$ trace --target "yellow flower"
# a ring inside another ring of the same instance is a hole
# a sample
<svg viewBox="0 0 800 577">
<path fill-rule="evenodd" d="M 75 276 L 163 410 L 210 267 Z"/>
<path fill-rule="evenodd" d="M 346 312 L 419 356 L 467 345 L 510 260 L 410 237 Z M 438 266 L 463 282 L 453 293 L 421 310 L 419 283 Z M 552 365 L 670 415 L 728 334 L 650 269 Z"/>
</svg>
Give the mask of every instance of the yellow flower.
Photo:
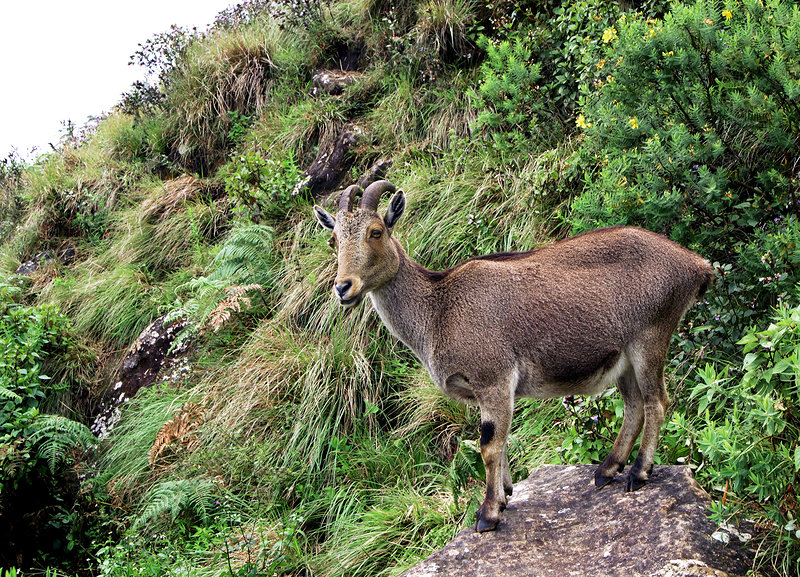
<svg viewBox="0 0 800 577">
<path fill-rule="evenodd" d="M 588 122 L 587 123 L 585 117 L 583 114 L 579 114 L 577 118 L 576 119 L 576 124 L 579 128 L 584 129 L 591 128 L 592 124 Z"/>
<path fill-rule="evenodd" d="M 629 123 L 634 129 L 638 129 L 639 127 L 638 123 L 635 117 L 631 117 L 629 121 Z"/>
<path fill-rule="evenodd" d="M 722 16 L 724 16 L 726 20 L 731 20 L 732 16 L 732 12 L 729 10 L 727 9 L 722 11 Z"/>
<path fill-rule="evenodd" d="M 611 27 L 606 29 L 603 33 L 602 38 L 603 43 L 609 43 L 618 38 L 617 32 L 615 28 Z"/>
</svg>

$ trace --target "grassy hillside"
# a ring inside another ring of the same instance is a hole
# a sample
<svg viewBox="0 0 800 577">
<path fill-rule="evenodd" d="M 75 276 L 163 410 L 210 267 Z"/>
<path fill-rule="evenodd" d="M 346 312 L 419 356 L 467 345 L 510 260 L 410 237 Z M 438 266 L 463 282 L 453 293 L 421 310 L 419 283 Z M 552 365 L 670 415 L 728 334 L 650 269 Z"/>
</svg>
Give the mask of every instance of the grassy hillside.
<svg viewBox="0 0 800 577">
<path fill-rule="evenodd" d="M 712 515 L 722 523 L 739 514 L 755 520 L 759 570 L 789 576 L 800 570 L 800 527 L 796 527 L 800 437 L 800 250 L 800 10 L 792 0 L 621 4 L 600 0 L 524 3 L 452 0 L 267 3 L 256 0 L 228 9 L 203 34 L 174 29 L 144 41 L 133 60 L 149 68 L 154 84 L 135 84 L 116 109 L 28 166 L 11 157 L 0 164 L 0 403 L 0 532 L 10 545 L 0 566 L 68 575 L 397 575 L 472 523 L 483 489 L 477 410 L 443 398 L 411 353 L 392 339 L 368 305 L 344 311 L 330 295 L 336 261 L 310 210 L 315 202 L 335 204 L 337 194 L 314 196 L 303 186 L 305 170 L 347 130 L 356 136 L 344 159 L 342 187 L 354 182 L 381 158 L 393 160 L 386 176 L 406 190 L 409 208 L 396 234 L 414 259 L 436 270 L 480 253 L 527 249 L 598 226 L 633 223 L 666 234 L 715 262 L 716 286 L 688 314 L 673 342 L 666 374 L 673 405 L 662 435 L 659 462 L 688 464 L 715 501 Z M 595 398 L 518 402 L 508 454 L 515 482 L 542 463 L 601 462 L 620 424 L 622 400 L 612 391 Z M 189 369 L 171 374 L 122 405 L 120 420 L 99 440 L 87 429 L 102 397 L 117 382 L 123 354 L 147 325 L 161 317 L 190 321 L 179 338 L 191 348 Z M 353 81 L 335 96 L 314 87 L 315 72 L 345 68 Z M 16 275 L 19 265 L 39 256 L 36 272 Z"/>
</svg>

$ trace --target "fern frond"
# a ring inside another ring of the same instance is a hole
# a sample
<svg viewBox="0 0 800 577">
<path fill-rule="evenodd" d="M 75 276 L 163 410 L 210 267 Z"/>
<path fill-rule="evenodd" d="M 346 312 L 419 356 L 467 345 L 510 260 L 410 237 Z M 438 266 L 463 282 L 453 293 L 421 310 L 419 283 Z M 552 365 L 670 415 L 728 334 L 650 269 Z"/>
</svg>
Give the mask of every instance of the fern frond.
<svg viewBox="0 0 800 577">
<path fill-rule="evenodd" d="M 7 399 L 16 402 L 20 402 L 22 399 L 22 397 L 10 389 L 0 385 L 0 398 Z"/>
<path fill-rule="evenodd" d="M 59 415 L 43 415 L 34 420 L 32 427 L 33 431 L 29 438 L 37 448 L 37 455 L 47 460 L 50 471 L 54 473 L 58 466 L 68 458 L 70 452 L 77 447 L 87 447 L 95 444 L 97 440 L 88 427 L 80 423 Z"/>
<path fill-rule="evenodd" d="M 164 453 L 172 446 L 176 444 L 182 445 L 188 451 L 193 450 L 200 443 L 194 435 L 195 431 L 205 417 L 201 406 L 193 402 L 187 402 L 171 420 L 164 424 L 158 433 L 149 453 L 149 462 L 152 467 Z"/>
<path fill-rule="evenodd" d="M 168 515 L 170 522 L 174 522 L 182 513 L 193 515 L 205 522 L 215 504 L 214 486 L 212 480 L 201 478 L 163 482 L 153 487 L 148 494 L 145 500 L 147 504 L 135 520 L 132 528 L 134 532 L 145 530 L 149 531 L 154 527 L 164 523 L 163 518 Z"/>
<path fill-rule="evenodd" d="M 242 304 L 249 308 L 250 304 L 250 299 L 244 295 L 251 291 L 258 290 L 263 294 L 264 290 L 262 286 L 257 284 L 249 284 L 251 285 L 240 286 L 236 285 L 225 288 L 225 291 L 229 296 L 218 302 L 216 307 L 199 322 L 201 333 L 211 328 L 216 333 L 221 327 L 231 316 L 232 312 L 240 312 L 242 308 Z"/>
<path fill-rule="evenodd" d="M 212 263 L 212 272 L 207 276 L 208 280 L 223 280 L 228 284 L 245 284 L 254 283 L 263 284 L 267 281 L 272 265 L 272 259 L 274 231 L 271 227 L 263 225 L 252 225 L 233 230 Z"/>
</svg>

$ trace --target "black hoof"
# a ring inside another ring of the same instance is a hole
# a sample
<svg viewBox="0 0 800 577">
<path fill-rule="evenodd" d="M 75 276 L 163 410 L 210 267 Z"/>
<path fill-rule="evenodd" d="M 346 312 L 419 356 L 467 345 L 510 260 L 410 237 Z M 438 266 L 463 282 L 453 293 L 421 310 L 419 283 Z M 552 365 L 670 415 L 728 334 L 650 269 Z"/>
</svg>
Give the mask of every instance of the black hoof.
<svg viewBox="0 0 800 577">
<path fill-rule="evenodd" d="M 513 487 L 511 486 L 507 486 L 509 487 L 504 486 L 504 491 L 506 496 L 511 496 L 513 493 Z"/>
<path fill-rule="evenodd" d="M 597 489 L 600 489 L 612 482 L 614 479 L 614 475 L 607 476 L 600 473 L 606 469 L 605 463 L 596 470 L 595 475 L 595 484 Z M 621 464 L 617 466 L 617 472 L 622 472 L 625 465 Z"/>
<path fill-rule="evenodd" d="M 637 490 L 643 487 L 647 482 L 646 480 L 642 480 L 637 478 L 630 474 L 627 478 L 626 488 L 626 492 L 632 492 Z"/>
<path fill-rule="evenodd" d="M 613 481 L 614 477 L 609 476 L 595 475 L 595 484 L 597 489 L 601 489 Z"/>
<path fill-rule="evenodd" d="M 476 532 L 481 533 L 495 530 L 499 522 L 498 520 L 492 521 L 493 520 L 479 518 L 476 524 Z"/>
</svg>

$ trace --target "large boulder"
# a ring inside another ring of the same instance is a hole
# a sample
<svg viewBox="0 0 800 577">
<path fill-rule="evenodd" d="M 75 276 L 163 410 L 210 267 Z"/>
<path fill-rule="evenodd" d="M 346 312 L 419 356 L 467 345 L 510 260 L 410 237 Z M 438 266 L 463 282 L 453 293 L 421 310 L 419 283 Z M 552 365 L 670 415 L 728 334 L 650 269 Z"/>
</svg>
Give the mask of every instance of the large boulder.
<svg viewBox="0 0 800 577">
<path fill-rule="evenodd" d="M 744 576 L 751 565 L 751 553 L 745 544 L 749 535 L 732 527 L 723 531 L 708 519 L 709 496 L 695 481 L 688 466 L 656 466 L 648 484 L 637 492 L 627 493 L 620 479 L 598 491 L 593 484 L 594 465 L 545 466 L 538 469 L 527 479 L 514 486 L 514 494 L 496 532 L 479 533 L 468 527 L 444 548 L 404 573 L 402 577 L 514 577 L 518 576 L 543 577 L 591 576 L 606 577 L 711 577 Z"/>
</svg>

